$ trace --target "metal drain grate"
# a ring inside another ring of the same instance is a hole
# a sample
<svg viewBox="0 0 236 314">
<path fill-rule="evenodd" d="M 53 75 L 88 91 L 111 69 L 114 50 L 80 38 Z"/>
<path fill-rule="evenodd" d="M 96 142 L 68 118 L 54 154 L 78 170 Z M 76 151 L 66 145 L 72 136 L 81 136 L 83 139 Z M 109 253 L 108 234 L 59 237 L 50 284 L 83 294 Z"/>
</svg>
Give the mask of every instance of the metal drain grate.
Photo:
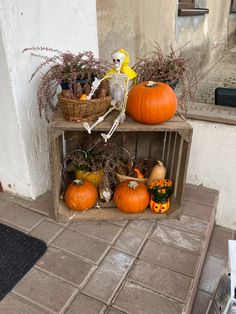
<svg viewBox="0 0 236 314">
<path fill-rule="evenodd" d="M 220 314 L 224 313 L 224 311 L 230 298 L 231 292 L 231 287 L 230 278 L 228 275 L 224 274 L 225 275 L 222 275 L 216 290 L 210 307 L 207 313 L 210 314 Z"/>
</svg>

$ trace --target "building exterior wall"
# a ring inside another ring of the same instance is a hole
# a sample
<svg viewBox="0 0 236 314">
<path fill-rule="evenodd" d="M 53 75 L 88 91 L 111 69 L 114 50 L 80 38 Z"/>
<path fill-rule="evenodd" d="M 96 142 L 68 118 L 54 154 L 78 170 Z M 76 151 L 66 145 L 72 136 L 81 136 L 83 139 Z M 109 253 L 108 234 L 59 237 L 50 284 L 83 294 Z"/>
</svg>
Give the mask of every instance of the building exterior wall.
<svg viewBox="0 0 236 314">
<path fill-rule="evenodd" d="M 97 12 L 99 47 L 99 52 L 102 58 L 110 58 L 110 53 L 116 49 L 121 47 L 125 49 L 130 53 L 132 64 L 142 55 L 153 50 L 156 41 L 164 52 L 168 52 L 171 45 L 175 48 L 179 48 L 187 44 L 184 49 L 186 56 L 190 57 L 195 70 L 204 69 L 205 71 L 220 57 L 222 52 L 226 47 L 228 43 L 228 39 L 233 40 L 233 35 L 236 28 L 236 21 L 235 14 L 229 14 L 231 0 L 196 0 L 196 5 L 202 7 L 209 9 L 209 14 L 198 16 L 178 16 L 178 0 L 151 0 L 147 1 L 137 0 L 97 0 Z"/>
<path fill-rule="evenodd" d="M 216 123 L 211 123 L 191 120 L 189 121 L 193 128 L 193 134 L 187 178 L 187 182 L 194 184 L 204 184 L 204 186 L 217 189 L 220 193 L 216 216 L 216 221 L 219 225 L 236 230 L 236 196 L 235 192 L 236 180 L 236 169 L 235 165 L 236 155 L 236 126 L 227 125 Z"/>
<path fill-rule="evenodd" d="M 30 84 L 28 82 L 34 70 L 41 60 L 26 53 L 22 54 L 23 49 L 27 47 L 45 46 L 61 50 L 69 50 L 76 52 L 87 50 L 92 50 L 97 56 L 98 50 L 96 15 L 96 0 L 66 0 L 62 1 L 52 0 L 45 1 L 11 0 L 0 0 L 0 27 L 1 31 L 0 46 L 1 67 L 0 76 L 1 85 L 0 128 L 1 135 L 0 140 L 0 180 L 4 190 L 26 197 L 35 198 L 50 188 L 50 177 L 47 136 L 47 122 L 39 117 L 36 99 L 36 93 L 39 82 L 39 75 Z"/>
</svg>

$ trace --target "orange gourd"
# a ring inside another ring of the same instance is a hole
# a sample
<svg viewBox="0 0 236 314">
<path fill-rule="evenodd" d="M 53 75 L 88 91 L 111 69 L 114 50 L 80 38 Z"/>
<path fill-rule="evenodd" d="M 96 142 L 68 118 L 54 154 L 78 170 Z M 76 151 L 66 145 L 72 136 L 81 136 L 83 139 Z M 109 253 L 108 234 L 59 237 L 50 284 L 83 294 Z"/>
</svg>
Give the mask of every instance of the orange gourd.
<svg viewBox="0 0 236 314">
<path fill-rule="evenodd" d="M 116 206 L 116 207 L 125 212 L 130 213 L 140 213 L 144 211 L 148 205 L 150 200 L 150 196 L 147 188 L 145 184 L 138 182 L 130 180 L 128 180 L 121 182 L 116 188 L 114 194 L 114 199 L 113 199 Z"/>
<path fill-rule="evenodd" d="M 134 171 L 138 179 L 139 178 L 144 178 L 144 176 L 138 168 L 134 168 Z"/>
<path fill-rule="evenodd" d="M 160 82 L 153 82 L 143 82 L 132 87 L 129 92 L 127 104 L 127 112 L 132 118 L 138 122 L 146 124 L 158 124 L 168 120 L 175 114 L 177 107 L 177 100 L 175 92 L 167 84 Z"/>
<path fill-rule="evenodd" d="M 90 182 L 86 180 L 79 180 L 77 179 L 70 183 L 66 189 L 64 198 L 66 206 L 71 209 L 77 211 L 83 211 L 88 209 L 94 206 L 97 200 L 98 196 L 97 187 L 96 189 L 95 185 Z"/>
</svg>

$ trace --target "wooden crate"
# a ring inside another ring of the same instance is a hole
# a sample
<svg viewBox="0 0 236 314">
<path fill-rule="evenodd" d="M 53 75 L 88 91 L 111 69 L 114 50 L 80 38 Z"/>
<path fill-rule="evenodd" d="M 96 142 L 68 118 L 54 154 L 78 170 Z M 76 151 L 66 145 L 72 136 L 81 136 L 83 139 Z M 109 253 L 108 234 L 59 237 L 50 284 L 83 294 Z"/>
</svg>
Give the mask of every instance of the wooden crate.
<svg viewBox="0 0 236 314">
<path fill-rule="evenodd" d="M 49 136 L 50 158 L 55 216 L 56 221 L 67 221 L 68 219 L 79 220 L 109 220 L 136 219 L 140 218 L 147 219 L 156 219 L 170 217 L 179 217 L 181 212 L 181 207 L 186 177 L 192 134 L 192 128 L 181 115 L 177 114 L 170 120 L 164 123 L 157 125 L 147 125 L 138 123 L 127 117 L 124 123 L 119 126 L 110 141 L 117 140 L 130 152 L 132 156 L 148 158 L 153 157 L 164 162 L 167 170 L 167 178 L 173 180 L 174 186 L 174 191 L 171 198 L 171 207 L 167 214 L 161 214 L 153 213 L 150 209 L 146 209 L 144 213 L 136 214 L 126 214 L 117 209 L 112 202 L 99 204 L 100 208 L 94 208 L 84 212 L 77 212 L 69 210 L 65 205 L 62 196 L 65 187 L 62 178 L 62 162 L 65 154 L 77 148 L 79 144 L 89 134 L 85 130 L 82 123 L 74 123 L 65 121 L 59 108 L 49 125 Z M 108 132 L 114 119 L 113 114 L 102 123 L 97 126 L 93 132 Z"/>
</svg>

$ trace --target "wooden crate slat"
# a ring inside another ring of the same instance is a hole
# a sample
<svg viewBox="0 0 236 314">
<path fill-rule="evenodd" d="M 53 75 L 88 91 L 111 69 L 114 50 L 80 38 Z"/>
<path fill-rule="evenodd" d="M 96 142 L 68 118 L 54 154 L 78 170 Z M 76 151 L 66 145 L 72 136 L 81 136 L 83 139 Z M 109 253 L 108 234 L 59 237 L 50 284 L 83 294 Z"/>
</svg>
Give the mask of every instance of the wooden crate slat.
<svg viewBox="0 0 236 314">
<path fill-rule="evenodd" d="M 137 135 L 136 152 L 136 157 L 139 158 L 143 158 L 147 159 L 149 158 L 150 142 L 150 138 L 149 134 L 138 132 Z"/>
<path fill-rule="evenodd" d="M 136 150 L 137 136 L 136 132 L 130 132 L 128 133 L 123 133 L 123 146 L 130 154 L 133 159 L 136 155 Z"/>
<path fill-rule="evenodd" d="M 149 155 L 150 159 L 152 157 L 160 161 L 164 160 L 163 159 L 163 144 L 165 132 L 153 132 L 149 135 L 151 135 L 150 140 L 150 146 Z"/>
<path fill-rule="evenodd" d="M 74 123 L 64 120 L 62 113 L 59 109 L 54 115 L 52 120 L 49 125 L 49 139 L 50 157 L 55 215 L 56 220 L 60 221 L 77 220 L 108 220 L 139 219 L 159 219 L 168 217 L 175 218 L 179 218 L 180 214 L 188 163 L 192 132 L 192 128 L 181 115 L 176 115 L 170 120 L 158 125 L 150 125 L 140 124 L 127 117 L 124 123 L 120 125 L 110 140 L 120 144 L 128 150 L 132 157 L 154 158 L 163 161 L 167 169 L 167 177 L 173 180 L 174 184 L 174 192 L 171 197 L 171 207 L 166 215 L 153 213 L 150 209 L 146 209 L 143 213 L 137 214 L 130 214 L 124 213 L 117 209 L 112 203 L 102 204 L 102 208 L 95 208 L 82 213 L 73 212 L 66 207 L 61 195 L 65 186 L 66 182 L 62 180 L 61 171 L 62 167 L 63 151 L 70 152 L 79 147 L 89 135 L 83 126 L 83 123 Z M 117 113 L 115 113 L 95 128 L 92 132 L 99 137 L 101 132 L 108 132 Z M 65 143 L 67 144 L 63 146 L 63 137 Z"/>
</svg>

